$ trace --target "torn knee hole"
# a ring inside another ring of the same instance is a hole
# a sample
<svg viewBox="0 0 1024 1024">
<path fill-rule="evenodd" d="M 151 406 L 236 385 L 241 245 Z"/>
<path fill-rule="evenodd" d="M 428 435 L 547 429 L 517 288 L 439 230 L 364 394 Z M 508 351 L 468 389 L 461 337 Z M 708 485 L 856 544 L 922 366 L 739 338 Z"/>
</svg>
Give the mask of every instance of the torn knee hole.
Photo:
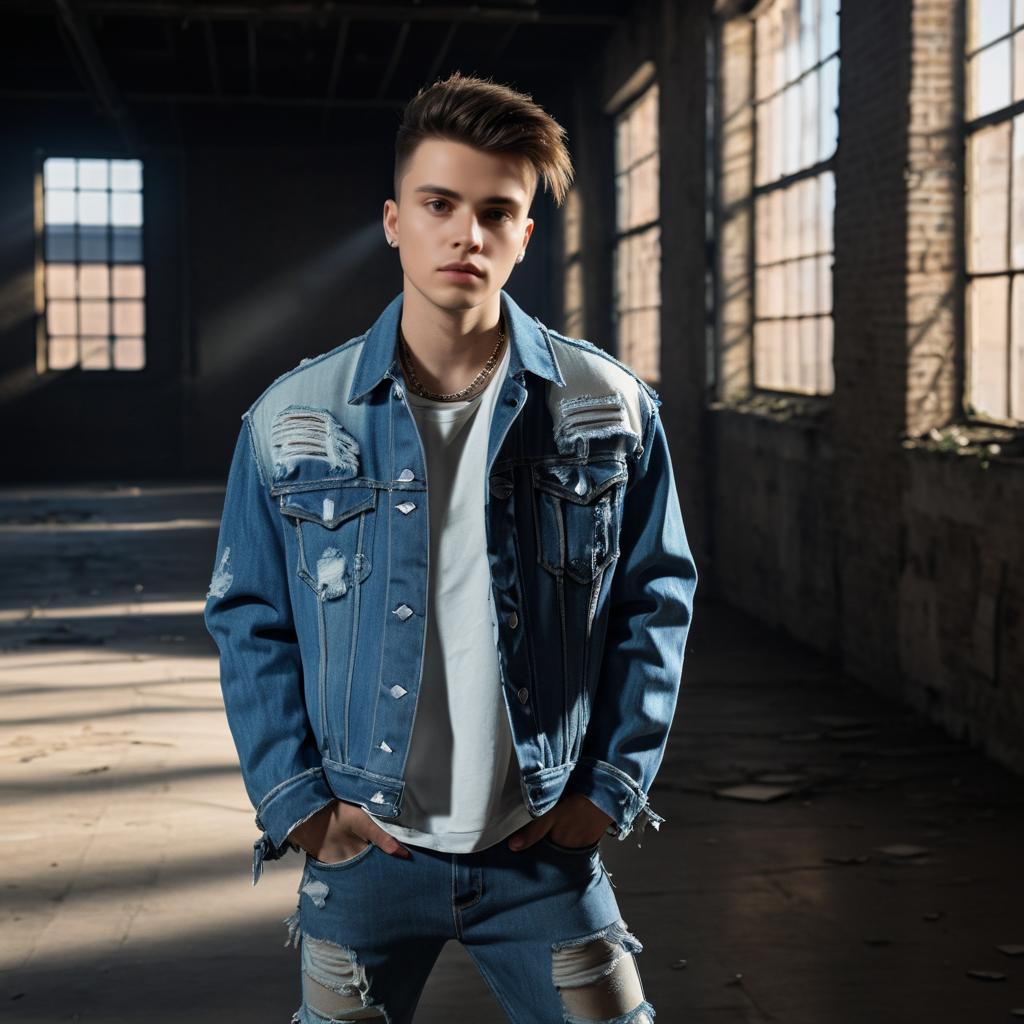
<svg viewBox="0 0 1024 1024">
<path fill-rule="evenodd" d="M 557 943 L 552 948 L 552 979 L 561 996 L 567 1020 L 571 1024 L 653 1024 L 654 1008 L 646 1001 L 633 953 L 643 950 L 642 944 L 629 933 L 621 920 L 592 935 Z"/>
<path fill-rule="evenodd" d="M 387 1021 L 387 1015 L 383 1007 L 373 1002 L 369 994 L 369 984 L 365 968 L 350 948 L 302 934 L 302 983 L 303 1001 L 309 1010 L 330 1022 Z"/>
</svg>

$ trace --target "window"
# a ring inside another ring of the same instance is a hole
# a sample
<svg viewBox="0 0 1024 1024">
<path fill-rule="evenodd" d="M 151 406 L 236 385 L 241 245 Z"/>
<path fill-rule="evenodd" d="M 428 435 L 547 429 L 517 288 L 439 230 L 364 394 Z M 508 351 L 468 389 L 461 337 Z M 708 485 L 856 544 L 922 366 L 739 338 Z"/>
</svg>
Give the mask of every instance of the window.
<svg viewBox="0 0 1024 1024">
<path fill-rule="evenodd" d="M 834 178 L 830 163 L 838 141 L 839 10 L 837 0 L 776 0 L 755 14 L 754 111 L 754 329 L 753 377 L 754 387 L 812 394 L 830 393 L 834 386 L 832 362 L 832 290 Z"/>
<path fill-rule="evenodd" d="M 572 187 L 566 197 L 564 220 L 564 275 L 563 330 L 569 337 L 582 337 L 584 333 L 584 292 L 583 285 L 581 203 L 578 188 Z"/>
<path fill-rule="evenodd" d="M 139 160 L 48 158 L 43 162 L 41 231 L 42 237 L 41 369 L 49 370 L 139 370 L 145 368 L 145 290 L 142 245 L 142 166 Z"/>
<path fill-rule="evenodd" d="M 613 256 L 613 309 L 617 356 L 650 385 L 658 386 L 660 373 L 660 228 L 658 108 L 658 87 L 656 82 L 615 116 L 616 235 Z"/>
<path fill-rule="evenodd" d="M 966 63 L 966 274 L 966 402 L 970 414 L 1001 422 L 1024 421 L 1024 107 L 1024 0 L 969 0 Z"/>
</svg>

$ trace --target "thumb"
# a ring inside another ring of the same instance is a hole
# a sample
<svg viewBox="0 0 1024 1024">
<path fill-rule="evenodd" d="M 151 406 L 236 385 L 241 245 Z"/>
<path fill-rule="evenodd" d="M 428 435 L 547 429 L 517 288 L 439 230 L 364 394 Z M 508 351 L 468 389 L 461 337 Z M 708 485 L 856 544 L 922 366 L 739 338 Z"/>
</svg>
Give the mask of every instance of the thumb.
<svg viewBox="0 0 1024 1024">
<path fill-rule="evenodd" d="M 363 838 L 377 846 L 384 852 L 394 856 L 398 856 L 407 859 L 411 857 L 411 852 L 397 840 L 378 825 L 367 815 L 367 820 L 352 830 Z"/>
<path fill-rule="evenodd" d="M 511 850 L 520 850 L 530 847 L 549 831 L 553 824 L 549 817 L 545 815 L 527 824 L 515 832 L 509 837 L 508 844 Z"/>
</svg>

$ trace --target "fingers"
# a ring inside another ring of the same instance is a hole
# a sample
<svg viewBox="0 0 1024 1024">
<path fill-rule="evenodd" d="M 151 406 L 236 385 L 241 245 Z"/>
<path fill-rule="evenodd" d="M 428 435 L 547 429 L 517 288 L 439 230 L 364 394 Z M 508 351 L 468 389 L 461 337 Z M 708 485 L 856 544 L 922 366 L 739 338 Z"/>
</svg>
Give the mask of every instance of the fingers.
<svg viewBox="0 0 1024 1024">
<path fill-rule="evenodd" d="M 553 822 L 548 815 L 544 815 L 519 829 L 510 836 L 508 843 L 511 850 L 521 850 L 530 847 L 553 827 Z"/>
<path fill-rule="evenodd" d="M 383 852 L 406 859 L 411 857 L 411 852 L 396 839 L 380 827 L 363 808 L 355 805 L 347 805 L 349 810 L 343 812 L 342 819 L 350 832 L 379 847 Z"/>
</svg>

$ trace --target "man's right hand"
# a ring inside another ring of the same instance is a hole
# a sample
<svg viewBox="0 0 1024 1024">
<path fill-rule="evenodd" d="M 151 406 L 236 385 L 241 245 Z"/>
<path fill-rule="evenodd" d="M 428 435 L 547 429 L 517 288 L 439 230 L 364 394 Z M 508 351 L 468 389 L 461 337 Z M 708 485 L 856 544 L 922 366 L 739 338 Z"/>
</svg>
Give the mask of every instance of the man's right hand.
<svg viewBox="0 0 1024 1024">
<path fill-rule="evenodd" d="M 406 859 L 412 856 L 410 852 L 392 836 L 383 830 L 361 806 L 335 799 L 291 831 L 287 838 L 315 859 L 327 863 L 339 863 L 354 857 L 370 843 L 377 845 L 383 852 Z"/>
</svg>

